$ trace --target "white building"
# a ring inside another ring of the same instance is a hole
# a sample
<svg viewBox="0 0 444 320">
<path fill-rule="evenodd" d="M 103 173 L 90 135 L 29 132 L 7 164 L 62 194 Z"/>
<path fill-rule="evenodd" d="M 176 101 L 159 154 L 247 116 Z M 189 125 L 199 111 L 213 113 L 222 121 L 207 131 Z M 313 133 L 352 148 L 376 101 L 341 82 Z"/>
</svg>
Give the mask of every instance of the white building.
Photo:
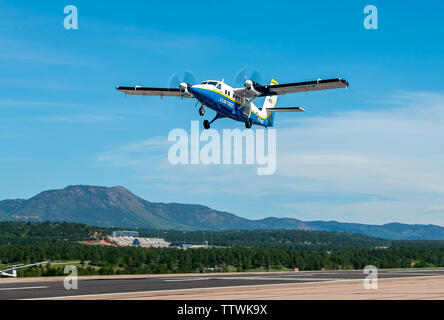
<svg viewBox="0 0 444 320">
<path fill-rule="evenodd" d="M 115 231 L 112 233 L 112 237 L 137 237 L 139 236 L 139 232 L 135 231 Z"/>
<path fill-rule="evenodd" d="M 125 246 L 148 247 L 168 247 L 170 246 L 170 242 L 166 242 L 164 239 L 160 238 L 145 238 L 129 236 L 114 237 L 114 236 L 109 238 L 111 242 L 119 246 Z"/>
</svg>

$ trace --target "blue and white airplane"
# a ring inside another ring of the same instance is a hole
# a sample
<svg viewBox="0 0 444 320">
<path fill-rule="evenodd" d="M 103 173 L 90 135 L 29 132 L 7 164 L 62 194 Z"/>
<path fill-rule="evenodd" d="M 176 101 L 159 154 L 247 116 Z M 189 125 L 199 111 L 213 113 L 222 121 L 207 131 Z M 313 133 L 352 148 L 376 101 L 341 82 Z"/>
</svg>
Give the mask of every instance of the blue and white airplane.
<svg viewBox="0 0 444 320">
<path fill-rule="evenodd" d="M 348 88 L 349 84 L 346 80 L 338 79 L 320 80 L 295 83 L 279 84 L 273 79 L 268 86 L 261 85 L 251 80 L 246 80 L 243 88 L 234 88 L 230 86 L 223 81 L 211 80 L 205 81 L 200 84 L 192 85 L 184 82 L 180 83 L 179 88 L 153 88 L 137 86 L 133 87 L 117 87 L 116 89 L 126 94 L 148 96 L 195 98 L 201 105 L 199 112 L 200 116 L 205 116 L 205 108 L 207 107 L 215 111 L 216 115 L 211 121 L 205 120 L 203 123 L 205 129 L 209 129 L 211 124 L 216 120 L 222 118 L 230 118 L 237 121 L 245 123 L 246 128 L 251 128 L 253 124 L 268 127 L 272 127 L 274 123 L 274 114 L 277 112 L 304 112 L 305 110 L 300 107 L 276 107 L 278 95 L 282 95 L 290 93 L 304 92 L 333 89 L 342 88 Z M 262 108 L 258 108 L 252 101 L 258 97 L 266 97 Z"/>
</svg>

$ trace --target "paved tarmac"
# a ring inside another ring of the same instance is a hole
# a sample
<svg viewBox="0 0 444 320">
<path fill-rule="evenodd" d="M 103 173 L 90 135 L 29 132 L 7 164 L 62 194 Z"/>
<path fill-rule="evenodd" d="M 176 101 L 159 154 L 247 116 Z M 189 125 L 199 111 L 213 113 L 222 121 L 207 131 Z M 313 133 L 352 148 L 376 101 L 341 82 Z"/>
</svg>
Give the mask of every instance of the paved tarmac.
<svg viewBox="0 0 444 320">
<path fill-rule="evenodd" d="M 272 289 L 299 284 L 314 284 L 317 289 L 343 283 L 358 283 L 361 288 L 363 281 L 368 275 L 362 271 L 327 271 L 305 272 L 252 273 L 208 274 L 176 275 L 160 275 L 79 277 L 77 290 L 68 290 L 64 288 L 63 278 L 44 278 L 0 279 L 0 300 L 15 299 L 52 299 L 56 298 L 81 299 L 127 299 L 133 297 L 137 299 L 145 297 L 152 299 L 164 297 L 168 294 L 176 293 L 177 299 L 187 299 L 187 295 L 192 295 L 196 293 L 195 289 L 214 290 L 222 289 L 235 293 L 243 292 L 242 296 L 232 294 L 230 299 L 242 298 L 247 300 L 251 294 L 252 299 L 255 291 Z M 428 279 L 433 286 L 433 279 L 444 280 L 444 269 L 403 269 L 401 270 L 378 270 L 378 276 L 379 280 L 390 279 L 420 280 Z M 202 294 L 201 299 L 212 299 L 209 295 Z M 441 281 L 437 290 L 444 291 Z M 228 299 L 228 295 L 224 295 L 220 299 Z M 286 296 L 276 293 L 277 298 Z M 199 300 L 199 295 L 194 297 Z M 267 295 L 261 298 L 267 299 Z"/>
</svg>

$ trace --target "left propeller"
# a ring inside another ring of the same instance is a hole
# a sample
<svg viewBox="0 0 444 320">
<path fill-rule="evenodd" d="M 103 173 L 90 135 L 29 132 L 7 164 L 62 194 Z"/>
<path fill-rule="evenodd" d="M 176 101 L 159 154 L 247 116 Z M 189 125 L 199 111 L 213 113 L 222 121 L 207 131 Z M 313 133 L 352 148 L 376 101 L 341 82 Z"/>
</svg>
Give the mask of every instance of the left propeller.
<svg viewBox="0 0 444 320">
<path fill-rule="evenodd" d="M 192 72 L 188 70 L 185 70 L 182 78 L 179 76 L 177 72 L 173 73 L 169 79 L 168 84 L 168 88 L 179 88 L 184 84 L 190 86 L 196 83 L 196 78 Z"/>
<path fill-rule="evenodd" d="M 168 88 L 170 89 L 175 88 L 179 88 L 181 93 L 182 93 L 182 97 L 189 97 L 189 98 L 193 97 L 193 96 L 190 89 L 192 86 L 196 81 L 196 79 L 194 75 L 191 71 L 187 70 L 185 70 L 182 80 L 179 76 L 177 72 L 173 73 L 168 82 Z"/>
</svg>

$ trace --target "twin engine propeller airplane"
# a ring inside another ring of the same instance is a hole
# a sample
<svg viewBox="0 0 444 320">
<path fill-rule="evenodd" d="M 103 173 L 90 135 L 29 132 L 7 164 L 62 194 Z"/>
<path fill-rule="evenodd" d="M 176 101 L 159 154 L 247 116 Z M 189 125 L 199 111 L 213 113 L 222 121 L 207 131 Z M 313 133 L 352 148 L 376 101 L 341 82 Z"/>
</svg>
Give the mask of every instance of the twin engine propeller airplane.
<svg viewBox="0 0 444 320">
<path fill-rule="evenodd" d="M 0 277 L 4 276 L 7 277 L 12 277 L 16 278 L 17 276 L 17 272 L 16 270 L 29 267 L 41 265 L 47 263 L 47 261 L 43 262 L 41 262 L 33 264 L 25 265 L 21 264 L 17 265 L 14 265 L 6 269 L 2 270 L 0 270 Z M 6 273 L 9 272 L 12 271 L 12 273 Z"/>
<path fill-rule="evenodd" d="M 265 86 L 251 80 L 246 80 L 243 88 L 234 88 L 230 86 L 223 81 L 211 80 L 205 81 L 200 84 L 192 85 L 184 82 L 180 83 L 179 88 L 154 88 L 137 86 L 133 87 L 124 87 L 118 86 L 116 89 L 126 94 L 133 95 L 169 97 L 196 98 L 201 105 L 199 109 L 199 115 L 204 116 L 206 107 L 216 111 L 216 116 L 211 121 L 205 120 L 203 123 L 205 129 L 209 129 L 211 124 L 216 120 L 222 118 L 230 118 L 237 121 L 245 123 L 246 128 L 251 128 L 253 124 L 268 127 L 272 127 L 274 123 L 274 114 L 277 112 L 306 112 L 302 107 L 276 107 L 278 95 L 282 95 L 290 93 L 304 92 L 343 88 L 349 88 L 349 83 L 345 80 L 339 78 L 333 79 L 283 84 L 279 84 L 273 79 L 270 84 Z M 265 102 L 260 110 L 252 101 L 257 97 L 265 97 Z"/>
</svg>

